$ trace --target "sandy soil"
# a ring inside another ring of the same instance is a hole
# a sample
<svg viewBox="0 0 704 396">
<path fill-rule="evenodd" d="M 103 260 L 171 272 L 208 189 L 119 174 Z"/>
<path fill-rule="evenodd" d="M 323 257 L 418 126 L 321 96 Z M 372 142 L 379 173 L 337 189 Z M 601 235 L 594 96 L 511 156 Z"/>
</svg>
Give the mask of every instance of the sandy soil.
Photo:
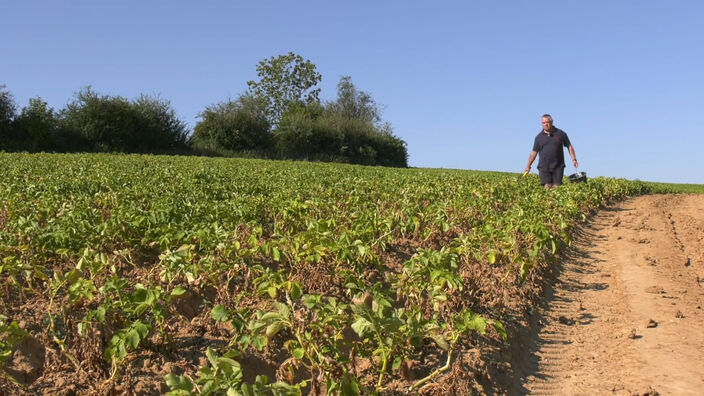
<svg viewBox="0 0 704 396">
<path fill-rule="evenodd" d="M 555 284 L 548 292 L 546 305 L 536 312 L 537 332 L 524 340 L 528 356 L 519 366 L 520 380 L 515 389 L 516 394 L 549 395 L 598 395 L 605 394 L 628 395 L 703 395 L 704 388 L 704 195 L 651 195 L 631 199 L 601 211 L 578 233 L 577 240 L 564 259 Z"/>
</svg>

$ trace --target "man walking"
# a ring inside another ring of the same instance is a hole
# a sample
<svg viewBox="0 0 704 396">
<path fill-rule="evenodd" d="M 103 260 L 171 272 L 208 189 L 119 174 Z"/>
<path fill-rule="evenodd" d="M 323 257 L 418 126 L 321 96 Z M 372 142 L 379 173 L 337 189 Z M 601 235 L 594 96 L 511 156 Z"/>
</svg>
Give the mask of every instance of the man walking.
<svg viewBox="0 0 704 396">
<path fill-rule="evenodd" d="M 540 182 L 547 189 L 561 185 L 565 166 L 563 147 L 567 147 L 574 167 L 578 167 L 575 151 L 566 133 L 553 125 L 553 120 L 549 113 L 542 116 L 542 130 L 535 138 L 533 148 L 529 156 L 528 163 L 524 173 L 529 173 L 533 162 L 539 153 L 539 159 L 538 166 Z"/>
</svg>

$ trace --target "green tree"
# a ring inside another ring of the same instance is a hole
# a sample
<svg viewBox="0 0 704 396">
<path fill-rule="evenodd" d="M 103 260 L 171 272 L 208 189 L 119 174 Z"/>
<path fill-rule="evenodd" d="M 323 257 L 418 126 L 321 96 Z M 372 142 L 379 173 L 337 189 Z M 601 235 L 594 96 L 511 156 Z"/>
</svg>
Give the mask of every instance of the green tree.
<svg viewBox="0 0 704 396">
<path fill-rule="evenodd" d="M 98 151 L 143 152 L 155 152 L 168 151 L 185 146 L 187 132 L 185 123 L 177 118 L 168 101 L 143 95 L 134 103 L 120 96 L 98 95 L 90 86 L 76 93 L 75 98 L 62 112 L 65 127 L 68 131 L 79 135 L 89 145 L 89 150 Z"/>
<path fill-rule="evenodd" d="M 13 138 L 13 121 L 15 117 L 16 107 L 12 94 L 7 90 L 5 85 L 0 85 L 0 149 L 9 149 L 10 147 L 9 140 Z"/>
<path fill-rule="evenodd" d="M 138 114 L 138 118 L 140 122 L 138 134 L 140 135 L 141 143 L 142 147 L 147 150 L 169 150 L 185 148 L 188 137 L 188 128 L 185 122 L 178 118 L 169 101 L 161 98 L 142 94 L 137 100 L 132 103 L 133 110 Z"/>
<path fill-rule="evenodd" d="M 283 158 L 353 163 L 357 164 L 407 167 L 407 155 L 406 142 L 392 135 L 389 124 L 376 125 L 367 119 L 351 117 L 343 112 L 331 107 L 318 104 L 292 106 L 282 117 L 281 121 L 274 132 L 276 139 L 276 154 Z"/>
<path fill-rule="evenodd" d="M 267 102 L 269 120 L 272 125 L 276 125 L 285 111 L 291 106 L 297 103 L 307 104 L 318 102 L 320 89 L 313 89 L 323 78 L 316 70 L 316 66 L 308 60 L 304 60 L 300 55 L 290 52 L 286 55 L 281 55 L 260 61 L 257 67 L 257 73 L 260 79 L 259 81 L 248 80 L 249 91 L 252 96 L 264 98 Z"/>
<path fill-rule="evenodd" d="M 312 103 L 307 105 L 301 104 L 290 107 L 282 116 L 278 126 L 274 132 L 275 140 L 276 154 L 282 158 L 339 162 L 348 162 L 339 153 L 343 141 L 342 137 L 323 115 L 326 110 L 318 103 Z"/>
<path fill-rule="evenodd" d="M 130 136 L 134 129 L 135 120 L 128 100 L 118 96 L 101 96 L 89 86 L 77 92 L 73 101 L 69 103 L 63 111 L 63 116 L 68 128 L 78 132 L 88 143 L 93 151 L 130 151 L 129 142 L 134 140 L 137 136 Z"/>
<path fill-rule="evenodd" d="M 0 123 L 5 123 L 9 124 L 13 119 L 15 115 L 16 110 L 16 106 L 12 94 L 6 88 L 5 84 L 0 84 Z"/>
<path fill-rule="evenodd" d="M 23 108 L 20 114 L 15 121 L 16 128 L 26 137 L 25 148 L 30 151 L 50 151 L 55 149 L 54 138 L 59 126 L 59 119 L 58 115 L 53 108 L 49 107 L 47 102 L 44 101 L 39 97 L 29 99 L 29 104 Z"/>
<path fill-rule="evenodd" d="M 337 100 L 325 103 L 325 118 L 329 119 L 328 123 L 334 126 L 344 138 L 340 152 L 349 162 L 364 164 L 389 166 L 406 167 L 408 157 L 406 143 L 394 135 L 390 123 L 381 121 L 382 106 L 377 103 L 369 93 L 357 89 L 349 76 L 342 76 L 337 86 Z"/>
<path fill-rule="evenodd" d="M 190 143 L 193 148 L 217 152 L 223 150 L 240 152 L 245 151 L 253 151 L 261 154 L 269 150 L 272 143 L 271 127 L 267 115 L 267 102 L 261 97 L 256 97 L 249 94 L 243 94 L 236 101 L 230 100 L 207 107 L 199 116 L 202 120 L 195 126 L 193 135 Z"/>
<path fill-rule="evenodd" d="M 336 101 L 326 103 L 326 107 L 329 112 L 339 114 L 347 118 L 365 121 L 373 124 L 377 124 L 381 122 L 381 106 L 376 103 L 369 93 L 357 89 L 352 82 L 350 76 L 342 76 L 337 85 L 338 92 Z"/>
</svg>

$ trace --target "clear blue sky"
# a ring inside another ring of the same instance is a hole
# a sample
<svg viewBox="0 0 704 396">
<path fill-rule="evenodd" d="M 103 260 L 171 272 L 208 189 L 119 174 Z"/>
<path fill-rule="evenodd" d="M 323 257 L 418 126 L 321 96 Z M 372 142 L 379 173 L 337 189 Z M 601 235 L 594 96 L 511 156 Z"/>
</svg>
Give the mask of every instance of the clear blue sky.
<svg viewBox="0 0 704 396">
<path fill-rule="evenodd" d="M 321 99 L 334 99 L 339 78 L 348 74 L 355 85 L 386 107 L 382 117 L 393 125 L 394 133 L 408 143 L 410 166 L 522 172 L 540 124 L 540 114 L 552 113 L 556 125 L 567 132 L 575 147 L 581 168 L 590 175 L 680 183 L 704 183 L 704 1 L 607 0 L 517 1 L 256 1 L 25 1 L 0 2 L 0 82 L 12 93 L 19 107 L 25 106 L 29 98 L 39 96 L 56 109 L 63 108 L 80 88 L 90 85 L 99 93 L 134 98 L 144 93 L 170 100 L 179 117 L 193 126 L 204 107 L 238 96 L 247 89 L 246 82 L 255 78 L 258 61 L 292 51 L 313 62 L 323 77 Z M 575 170 L 568 164 L 566 174 Z"/>
</svg>

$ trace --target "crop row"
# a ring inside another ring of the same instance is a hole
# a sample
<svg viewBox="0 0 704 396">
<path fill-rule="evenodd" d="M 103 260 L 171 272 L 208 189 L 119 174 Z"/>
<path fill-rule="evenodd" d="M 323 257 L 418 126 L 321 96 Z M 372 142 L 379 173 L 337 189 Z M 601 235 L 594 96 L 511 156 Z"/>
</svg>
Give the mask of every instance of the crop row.
<svg viewBox="0 0 704 396">
<path fill-rule="evenodd" d="M 44 371 L 30 379 L 4 374 L 8 382 L 29 392 L 47 389 L 53 375 L 73 376 L 76 389 L 101 393 L 142 381 L 144 392 L 180 394 L 301 394 L 395 393 L 400 389 L 425 387 L 451 366 L 455 356 L 474 347 L 487 337 L 499 340 L 508 337 L 504 323 L 511 320 L 511 298 L 522 298 L 536 281 L 534 268 L 551 260 L 570 240 L 575 223 L 585 220 L 589 212 L 614 199 L 647 191 L 643 183 L 599 178 L 549 191 L 541 189 L 533 178 L 520 179 L 510 174 L 418 169 L 402 170 L 342 165 L 227 159 L 110 155 L 0 154 L 0 302 L 0 364 L 11 365 L 21 340 L 34 339 L 48 351 Z M 175 362 L 167 374 L 151 375 L 146 362 L 162 364 Z M 445 361 L 440 370 L 429 361 Z"/>
</svg>

